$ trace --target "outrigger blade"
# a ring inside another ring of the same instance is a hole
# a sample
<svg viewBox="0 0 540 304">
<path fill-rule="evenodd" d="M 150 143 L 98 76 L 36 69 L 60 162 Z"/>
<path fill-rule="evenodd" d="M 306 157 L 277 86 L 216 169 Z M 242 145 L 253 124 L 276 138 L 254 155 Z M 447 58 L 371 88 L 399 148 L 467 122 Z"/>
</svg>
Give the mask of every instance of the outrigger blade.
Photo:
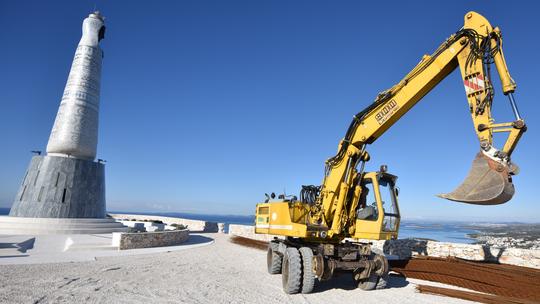
<svg viewBox="0 0 540 304">
<path fill-rule="evenodd" d="M 496 161 L 480 152 L 476 156 L 473 162 L 472 167 L 463 183 L 451 193 L 443 194 L 438 195 L 439 197 L 454 201 L 479 205 L 495 205 L 505 203 L 511 199 L 515 191 L 512 182 L 511 175 L 517 174 L 518 168 L 514 165 L 507 165 L 501 162 Z"/>
</svg>

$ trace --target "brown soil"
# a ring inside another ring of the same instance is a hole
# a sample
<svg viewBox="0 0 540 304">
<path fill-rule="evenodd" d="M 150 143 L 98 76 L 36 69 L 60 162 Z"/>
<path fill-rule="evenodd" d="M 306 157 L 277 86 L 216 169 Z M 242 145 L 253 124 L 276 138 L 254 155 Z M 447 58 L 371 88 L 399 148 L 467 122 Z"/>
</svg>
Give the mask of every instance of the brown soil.
<svg viewBox="0 0 540 304">
<path fill-rule="evenodd" d="M 454 258 L 444 258 L 420 257 L 409 260 L 399 261 L 390 261 L 391 269 L 407 277 L 443 283 L 461 287 L 489 294 L 511 298 L 540 302 L 540 270 L 529 268 L 510 265 L 492 264 L 466 261 Z"/>
<path fill-rule="evenodd" d="M 487 294 L 474 292 L 464 291 L 454 289 L 444 288 L 426 285 L 418 285 L 417 289 L 420 293 L 424 293 L 445 296 L 467 300 L 477 302 L 489 304 L 501 304 L 505 303 L 514 304 L 530 304 L 539 303 L 535 301 L 519 299 Z"/>
<path fill-rule="evenodd" d="M 255 240 L 247 238 L 236 236 L 231 236 L 230 239 L 231 242 L 240 245 L 244 246 L 263 250 L 267 250 L 268 246 L 268 242 Z"/>
</svg>

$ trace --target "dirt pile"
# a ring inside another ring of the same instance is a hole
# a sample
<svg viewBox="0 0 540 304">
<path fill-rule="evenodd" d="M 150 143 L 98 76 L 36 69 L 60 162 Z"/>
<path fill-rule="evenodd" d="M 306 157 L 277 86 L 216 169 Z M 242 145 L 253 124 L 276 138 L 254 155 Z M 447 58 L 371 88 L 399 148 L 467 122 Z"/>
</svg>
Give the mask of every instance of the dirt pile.
<svg viewBox="0 0 540 304">
<path fill-rule="evenodd" d="M 540 270 L 510 265 L 493 264 L 467 261 L 454 258 L 445 258 L 420 257 L 409 260 L 395 261 L 390 261 L 391 269 L 407 277 L 443 283 L 473 290 L 484 293 L 512 299 L 516 303 L 523 303 L 540 302 Z M 495 303 L 485 301 L 479 296 L 474 301 L 486 303 Z M 501 303 L 505 301 L 501 298 Z"/>
<path fill-rule="evenodd" d="M 242 237 L 235 236 L 231 236 L 230 239 L 231 242 L 240 245 L 244 246 L 263 250 L 267 250 L 268 248 L 268 242 L 260 241 Z"/>
<path fill-rule="evenodd" d="M 417 290 L 421 293 L 439 295 L 467 300 L 481 303 L 492 304 L 534 304 L 539 302 L 533 301 L 513 298 L 494 295 L 475 292 L 464 291 L 460 290 L 445 288 L 426 285 L 418 285 Z"/>
</svg>

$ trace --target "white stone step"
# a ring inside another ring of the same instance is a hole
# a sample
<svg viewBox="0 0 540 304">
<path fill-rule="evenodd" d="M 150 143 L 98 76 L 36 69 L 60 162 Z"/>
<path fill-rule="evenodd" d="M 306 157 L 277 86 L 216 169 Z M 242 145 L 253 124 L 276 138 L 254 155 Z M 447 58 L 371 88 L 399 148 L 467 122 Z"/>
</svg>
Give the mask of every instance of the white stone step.
<svg viewBox="0 0 540 304">
<path fill-rule="evenodd" d="M 40 228 L 42 229 L 13 229 L 15 230 L 7 229 L 0 229 L 0 234 L 21 235 L 33 235 L 56 234 L 103 234 L 115 232 L 127 232 L 129 228 L 105 228 L 83 229 L 46 229 Z"/>
<path fill-rule="evenodd" d="M 69 251 L 86 251 L 90 249 L 108 249 L 117 250 L 118 248 L 114 246 L 111 245 L 113 244 L 73 244 L 66 250 Z"/>
<path fill-rule="evenodd" d="M 112 228 L 125 227 L 120 223 L 78 223 L 80 224 L 75 223 L 71 223 L 67 224 L 62 223 L 60 224 L 50 224 L 46 225 L 58 228 L 67 228 L 65 229 L 72 228 L 104 228 L 108 227 Z M 29 227 L 27 228 L 38 227 L 42 227 L 45 225 L 42 223 L 19 223 L 9 222 L 5 223 L 0 221 L 0 229 L 5 228 L 22 228 Z"/>
<path fill-rule="evenodd" d="M 124 226 L 120 223 L 111 218 L 101 219 L 89 219 L 85 218 L 77 219 L 69 218 L 71 219 L 32 218 L 0 216 L 0 234 L 36 235 L 43 234 L 99 234 L 117 232 L 126 232 L 129 228 Z"/>
<path fill-rule="evenodd" d="M 34 223 L 91 223 L 97 223 L 118 222 L 112 218 L 42 218 L 22 217 L 0 216 L 0 221 L 4 222 L 8 222 L 27 223 L 25 222 Z"/>
</svg>

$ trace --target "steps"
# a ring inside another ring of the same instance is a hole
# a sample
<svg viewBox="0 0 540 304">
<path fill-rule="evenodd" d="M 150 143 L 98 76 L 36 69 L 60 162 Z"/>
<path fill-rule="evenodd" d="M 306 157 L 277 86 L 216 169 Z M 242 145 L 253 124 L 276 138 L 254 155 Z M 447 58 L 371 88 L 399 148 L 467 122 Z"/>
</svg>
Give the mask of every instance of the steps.
<svg viewBox="0 0 540 304">
<path fill-rule="evenodd" d="M 20 217 L 0 216 L 0 234 L 31 235 L 56 234 L 100 234 L 116 232 L 127 232 L 128 228 L 111 218 L 98 219 L 94 218 L 32 218 Z"/>
</svg>

